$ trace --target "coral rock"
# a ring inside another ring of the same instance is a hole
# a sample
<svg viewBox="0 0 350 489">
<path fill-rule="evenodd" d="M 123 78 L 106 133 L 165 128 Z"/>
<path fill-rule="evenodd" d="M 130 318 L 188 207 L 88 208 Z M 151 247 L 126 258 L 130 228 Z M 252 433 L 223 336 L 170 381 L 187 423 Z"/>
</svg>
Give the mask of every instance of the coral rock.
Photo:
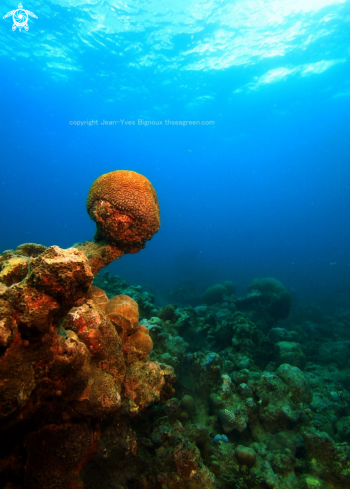
<svg viewBox="0 0 350 489">
<path fill-rule="evenodd" d="M 51 489 L 67 489 L 65 488 L 77 489 L 81 487 L 78 476 L 81 467 L 95 452 L 97 448 L 97 442 L 99 435 L 98 429 L 92 429 L 87 423 L 68 423 L 61 425 L 49 425 L 29 435 L 27 442 L 28 460 L 27 460 L 25 477 L 26 489 L 36 489 L 40 488 Z"/>
<path fill-rule="evenodd" d="M 309 383 L 304 373 L 297 367 L 286 364 L 281 364 L 276 373 L 284 382 L 290 389 L 290 395 L 292 400 L 296 402 L 308 403 L 308 404 L 312 402 L 313 396 L 311 388 Z"/>
<path fill-rule="evenodd" d="M 111 242 L 86 242 L 66 250 L 53 246 L 49 248 L 31 243 L 19 246 L 15 251 L 7 250 L 0 257 L 0 434 L 2 441 L 0 463 L 0 485 L 7 488 L 46 489 L 82 489 L 82 483 L 78 476 L 82 467 L 97 450 L 100 437 L 100 420 L 117 412 L 116 417 L 137 412 L 152 402 L 171 398 L 174 393 L 172 386 L 175 379 L 172 368 L 145 360 L 153 347 L 147 328 L 138 326 L 138 308 L 136 302 L 124 295 L 110 302 L 102 290 L 92 286 L 94 274 L 127 251 L 132 252 L 143 247 L 145 242 L 159 229 L 159 209 L 155 191 L 147 179 L 133 172 L 114 172 L 98 179 L 91 188 L 88 199 L 88 210 L 97 223 L 100 239 L 102 231 Z M 127 372 L 124 356 L 129 364 Z"/>
<path fill-rule="evenodd" d="M 66 298 L 71 297 L 77 292 L 81 295 L 89 288 L 93 280 L 93 275 L 87 262 L 86 256 L 75 248 L 63 250 L 56 246 L 52 246 L 45 251 L 31 262 L 31 273 L 28 279 L 37 289 L 42 290 L 54 297 Z"/>
<path fill-rule="evenodd" d="M 291 296 L 282 283 L 275 279 L 271 278 L 264 278 L 260 279 L 254 279 L 248 287 L 249 293 L 243 298 L 238 299 L 236 302 L 237 309 L 240 311 L 247 311 L 250 317 L 258 326 L 264 330 L 268 330 L 279 320 L 287 318 L 291 308 L 292 300 Z"/>
<path fill-rule="evenodd" d="M 208 305 L 218 303 L 222 301 L 224 296 L 228 294 L 228 292 L 225 286 L 220 284 L 217 284 L 211 287 L 210 287 L 204 292 L 203 297 L 203 302 Z"/>
<path fill-rule="evenodd" d="M 92 299 L 98 306 L 102 311 L 105 311 L 107 305 L 109 301 L 109 300 L 105 292 L 100 288 L 93 285 L 90 289 L 90 296 Z"/>
<path fill-rule="evenodd" d="M 113 245 L 103 242 L 98 243 L 90 241 L 81 243 L 75 244 L 75 248 L 82 252 L 86 257 L 92 273 L 95 275 L 103 268 L 107 266 L 114 261 L 120 258 L 126 252 Z"/>
<path fill-rule="evenodd" d="M 193 397 L 189 395 L 184 395 L 181 400 L 181 406 L 183 410 L 190 414 L 194 412 L 195 410 L 195 401 Z"/>
<path fill-rule="evenodd" d="M 14 256 L 5 262 L 1 269 L 0 276 L 0 281 L 8 286 L 10 286 L 21 281 L 26 276 L 28 269 L 28 259 L 18 256 Z"/>
<path fill-rule="evenodd" d="M 276 361 L 277 365 L 288 364 L 297 367 L 302 370 L 306 367 L 306 358 L 298 343 L 292 342 L 282 341 L 274 344 L 274 354 Z"/>
<path fill-rule="evenodd" d="M 144 247 L 144 243 L 148 240 L 159 230 L 160 222 L 158 199 L 155 190 L 147 178 L 135 172 L 121 170 L 108 173 L 101 176 L 91 185 L 87 200 L 87 209 L 90 216 L 96 223 L 98 232 L 96 239 L 105 238 L 110 242 L 115 243 L 122 249 L 129 252 L 137 251 Z"/>
<path fill-rule="evenodd" d="M 116 295 L 108 303 L 105 310 L 106 314 L 116 327 L 118 333 L 123 340 L 137 331 L 139 327 L 138 322 L 139 316 L 137 303 L 132 299 L 125 295 Z"/>
<path fill-rule="evenodd" d="M 153 343 L 148 330 L 146 326 L 140 326 L 138 330 L 133 335 L 129 336 L 123 345 L 123 353 L 127 363 L 129 364 L 137 360 L 141 360 L 147 358 L 147 355 L 151 352 L 153 347 Z"/>
<path fill-rule="evenodd" d="M 47 249 L 47 247 L 43 245 L 34 243 L 25 243 L 23 244 L 18 246 L 15 251 L 16 255 L 18 255 L 28 257 L 37 257 Z"/>
<path fill-rule="evenodd" d="M 250 294 L 260 294 L 260 303 L 264 302 L 265 306 L 272 318 L 276 321 L 280 319 L 285 319 L 289 314 L 292 302 L 291 296 L 281 282 L 272 278 L 264 278 L 262 279 L 254 279 L 248 287 Z"/>
<path fill-rule="evenodd" d="M 87 415 L 95 417 L 101 417 L 108 413 L 116 411 L 120 407 L 121 401 L 121 387 L 124 377 L 126 368 L 121 351 L 121 341 L 113 325 L 92 301 L 89 301 L 78 308 L 72 309 L 63 323 L 65 328 L 74 331 L 81 342 L 86 345 L 91 356 L 91 370 L 87 386 L 75 405 L 76 410 Z"/>
<path fill-rule="evenodd" d="M 171 385 L 174 380 L 174 373 L 172 367 L 167 366 L 152 362 L 145 363 L 137 362 L 128 367 L 125 378 L 124 385 L 124 396 L 129 401 L 126 409 L 131 413 L 135 413 L 147 406 L 152 402 L 156 402 L 160 400 L 165 401 L 169 399 L 173 396 L 174 391 Z"/>
<path fill-rule="evenodd" d="M 249 467 L 251 467 L 255 464 L 256 458 L 256 453 L 254 449 L 240 445 L 236 447 L 235 454 L 237 458 L 237 459 L 241 465 L 245 465 Z"/>
<path fill-rule="evenodd" d="M 309 463 L 312 474 L 329 482 L 332 487 L 346 488 L 350 487 L 350 448 L 348 444 L 344 443 L 335 443 L 327 433 L 318 431 L 316 429 L 308 427 L 302 427 L 301 434 L 304 440 L 306 453 L 306 457 Z M 335 486 L 334 482 L 340 485 Z"/>
</svg>

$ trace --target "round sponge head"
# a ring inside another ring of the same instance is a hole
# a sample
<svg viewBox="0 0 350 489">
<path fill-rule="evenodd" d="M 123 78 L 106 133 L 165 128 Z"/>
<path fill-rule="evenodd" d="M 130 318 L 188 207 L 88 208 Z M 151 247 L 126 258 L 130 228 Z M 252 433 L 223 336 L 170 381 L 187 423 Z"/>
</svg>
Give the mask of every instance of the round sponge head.
<svg viewBox="0 0 350 489">
<path fill-rule="evenodd" d="M 97 228 L 95 240 L 105 240 L 130 253 L 135 252 L 144 247 L 146 242 L 159 230 L 160 224 L 159 204 L 155 190 L 149 180 L 142 175 L 132 171 L 124 170 L 118 170 L 100 176 L 91 186 L 87 199 L 87 210 L 91 218 L 96 222 Z"/>
</svg>

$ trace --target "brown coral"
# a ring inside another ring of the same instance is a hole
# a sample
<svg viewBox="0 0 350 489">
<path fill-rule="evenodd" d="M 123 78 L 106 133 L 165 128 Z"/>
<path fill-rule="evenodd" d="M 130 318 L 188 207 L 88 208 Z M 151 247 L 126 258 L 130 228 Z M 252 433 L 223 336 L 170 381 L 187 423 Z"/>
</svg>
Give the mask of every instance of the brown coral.
<svg viewBox="0 0 350 489">
<path fill-rule="evenodd" d="M 128 364 L 135 362 L 137 360 L 141 360 L 147 358 L 147 355 L 151 352 L 153 347 L 153 343 L 148 330 L 146 326 L 140 326 L 139 328 L 133 335 L 129 336 L 123 345 L 123 352 L 125 359 Z"/>
<path fill-rule="evenodd" d="M 156 192 L 147 178 L 133 171 L 119 170 L 102 175 L 91 186 L 87 200 L 87 209 L 90 216 L 97 224 L 97 240 L 104 239 L 116 244 L 126 252 L 135 252 L 144 247 L 146 241 L 150 239 L 159 230 L 160 222 L 159 207 Z"/>
<path fill-rule="evenodd" d="M 147 328 L 138 324 L 139 315 L 137 303 L 131 298 L 125 295 L 118 295 L 111 298 L 106 307 L 105 312 L 108 317 L 113 323 L 123 343 L 123 354 L 127 364 L 129 364 L 139 360 L 146 359 L 148 354 L 152 351 L 153 343 Z"/>
<path fill-rule="evenodd" d="M 88 300 L 85 304 L 77 308 L 73 308 L 66 317 L 62 324 L 68 332 L 73 331 L 77 336 L 77 340 L 87 346 L 91 357 L 90 364 L 90 375 L 84 391 L 77 400 L 74 406 L 77 411 L 87 416 L 100 417 L 117 410 L 120 406 L 121 397 L 120 392 L 125 373 L 125 365 L 121 350 L 121 341 L 114 327 L 101 310 L 97 308 L 93 301 Z"/>
<path fill-rule="evenodd" d="M 139 327 L 138 323 L 139 315 L 137 303 L 131 298 L 125 295 L 116 295 L 108 303 L 105 310 L 107 316 L 113 323 L 123 341 L 130 335 L 136 332 Z"/>
<path fill-rule="evenodd" d="M 105 292 L 100 288 L 95 286 L 91 286 L 90 291 L 90 295 L 92 299 L 98 306 L 102 311 L 105 311 L 107 305 L 109 300 Z"/>
</svg>

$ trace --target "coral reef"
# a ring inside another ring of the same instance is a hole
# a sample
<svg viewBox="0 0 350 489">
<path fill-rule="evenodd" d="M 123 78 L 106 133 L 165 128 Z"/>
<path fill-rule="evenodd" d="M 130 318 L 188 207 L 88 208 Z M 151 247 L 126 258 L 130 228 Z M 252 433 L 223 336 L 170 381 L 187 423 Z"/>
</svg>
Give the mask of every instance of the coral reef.
<svg viewBox="0 0 350 489">
<path fill-rule="evenodd" d="M 222 302 L 224 297 L 227 293 L 227 290 L 225 286 L 220 284 L 216 284 L 205 291 L 203 295 L 203 302 L 208 305 L 212 305 L 213 304 Z"/>
<path fill-rule="evenodd" d="M 152 349 L 152 341 L 145 326 L 139 326 L 138 305 L 130 298 L 123 296 L 109 300 L 104 291 L 92 285 L 94 275 L 100 268 L 130 249 L 130 236 L 124 227 L 119 243 L 128 242 L 122 250 L 108 240 L 120 231 L 120 221 L 110 221 L 105 241 L 99 243 L 87 242 L 65 250 L 56 246 L 46 247 L 29 243 L 5 252 L 0 256 L 0 376 L 0 427 L 3 444 L 0 455 L 0 486 L 33 488 L 77 489 L 81 487 L 80 470 L 98 450 L 101 433 L 101 421 L 107 417 L 134 416 L 152 403 L 166 400 L 173 395 L 174 374 L 171 367 L 148 361 L 148 355 Z M 123 204 L 130 198 L 129 193 L 135 183 L 135 196 L 142 190 L 147 204 L 151 196 L 159 216 L 155 193 L 148 180 L 132 172 Z M 143 204 L 137 201 L 137 218 L 142 222 L 132 229 L 148 228 L 137 240 L 141 248 L 158 228 L 142 218 Z M 88 207 L 96 205 L 96 196 L 103 200 L 103 187 L 89 194 Z M 129 215 L 136 206 L 132 196 L 127 211 Z M 123 187 L 118 189 L 118 198 L 122 199 Z M 127 172 L 123 172 L 124 181 L 128 179 Z"/>
<path fill-rule="evenodd" d="M 66 251 L 54 246 L 33 257 L 24 257 L 28 261 L 27 274 L 19 280 L 16 268 L 12 277 L 15 283 L 1 291 L 2 354 L 0 360 L 1 381 L 0 392 L 0 414 L 3 433 L 10 438 L 24 422 L 28 461 L 25 474 L 26 487 L 39 487 L 46 474 L 39 471 L 34 454 L 44 451 L 51 462 L 57 464 L 57 472 L 52 483 L 47 482 L 45 487 L 66 487 L 74 478 L 79 466 L 91 451 L 95 434 L 92 419 L 98 420 L 102 416 L 117 409 L 120 405 L 122 385 L 125 369 L 120 340 L 113 326 L 104 315 L 98 305 L 88 297 L 93 278 L 86 256 L 74 247 Z M 72 463 L 67 442 L 67 462 L 49 451 L 48 439 L 52 436 L 53 445 L 61 443 L 57 439 L 74 437 L 73 432 L 80 433 L 84 440 L 85 451 Z M 18 249 L 10 255 L 19 255 L 22 249 Z M 8 263 L 5 259 L 3 268 L 8 269 Z M 76 424 L 75 418 L 82 421 Z"/>
<path fill-rule="evenodd" d="M 134 425 L 137 439 L 142 446 L 134 461 L 139 468 L 137 481 L 131 478 L 130 487 L 144 488 L 197 487 L 195 482 L 182 477 L 182 472 L 175 462 L 177 446 L 175 441 L 181 439 L 182 447 L 196 446 L 200 453 L 200 460 L 192 448 L 193 471 L 205 466 L 213 475 L 202 483 L 204 487 L 216 487 L 220 489 L 245 488 L 301 489 L 305 488 L 342 489 L 350 485 L 349 444 L 350 396 L 346 388 L 349 384 L 350 373 L 346 361 L 335 358 L 330 365 L 325 366 L 326 347 L 320 341 L 318 350 L 314 345 L 314 330 L 285 322 L 279 327 L 276 317 L 272 318 L 269 301 L 240 306 L 240 300 L 231 294 L 222 296 L 221 301 L 203 306 L 177 308 L 169 304 L 158 311 L 157 315 L 144 321 L 154 342 L 151 358 L 171 364 L 176 372 L 175 396 L 152 412 L 147 438 L 143 437 L 144 429 Z M 333 333 L 332 340 L 325 343 L 334 351 L 346 351 L 347 344 L 340 348 L 340 334 Z M 343 316 L 342 332 L 347 325 L 347 316 Z M 140 463 L 147 458 L 149 464 L 140 468 Z M 261 318 L 255 322 L 260 307 Z M 319 363 L 310 363 L 311 358 Z"/>
<path fill-rule="evenodd" d="M 291 296 L 282 283 L 275 279 L 271 278 L 263 278 L 261 279 L 254 279 L 248 287 L 249 292 L 245 297 L 238 300 L 236 305 L 240 311 L 248 312 L 251 319 L 260 327 L 264 330 L 269 329 L 279 320 L 287 318 L 291 310 L 292 300 Z"/>
<path fill-rule="evenodd" d="M 145 178 L 114 171 L 98 179 L 89 193 L 88 208 L 97 225 L 96 241 L 79 244 L 67 250 L 28 243 L 0 255 L 0 429 L 3 442 L 0 448 L 0 486 L 9 489 L 94 489 L 98 488 L 133 489 L 344 489 L 350 486 L 350 311 L 341 310 L 333 317 L 326 316 L 315 306 L 299 307 L 288 317 L 291 306 L 291 296 L 280 282 L 270 278 L 253 280 L 245 297 L 236 297 L 233 283 L 228 281 L 208 287 L 202 298 L 190 287 L 177 290 L 184 308 L 177 303 L 156 308 L 153 295 L 106 273 L 96 275 L 101 268 L 126 252 L 135 252 L 144 246 L 144 242 L 159 226 L 158 204 L 153 189 Z M 129 202 L 131 182 L 136 182 L 136 190 Z"/>
</svg>

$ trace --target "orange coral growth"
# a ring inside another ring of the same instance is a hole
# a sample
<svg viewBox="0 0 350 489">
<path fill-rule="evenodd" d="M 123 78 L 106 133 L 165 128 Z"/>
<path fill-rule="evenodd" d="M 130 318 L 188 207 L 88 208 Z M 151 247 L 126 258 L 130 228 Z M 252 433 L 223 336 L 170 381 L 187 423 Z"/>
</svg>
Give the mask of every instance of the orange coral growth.
<svg viewBox="0 0 350 489">
<path fill-rule="evenodd" d="M 123 345 L 123 353 L 127 363 L 131 363 L 137 360 L 141 360 L 146 358 L 148 354 L 152 351 L 153 343 L 148 331 L 147 327 L 141 325 L 137 331 L 127 339 Z"/>
<path fill-rule="evenodd" d="M 114 327 L 104 314 L 96 306 L 93 301 L 88 301 L 80 307 L 72 309 L 62 323 L 65 329 L 78 335 L 76 339 L 87 347 L 91 356 L 90 363 L 91 367 L 88 384 L 75 405 L 77 411 L 87 416 L 96 416 L 101 417 L 118 409 L 120 405 L 120 392 L 125 373 L 125 366 L 121 351 L 121 341 Z"/>
<path fill-rule="evenodd" d="M 106 315 L 114 324 L 123 343 L 123 354 L 128 364 L 135 361 L 145 359 L 152 350 L 153 346 L 153 343 L 147 328 L 138 324 L 139 315 L 137 303 L 131 298 L 125 295 L 116 295 L 108 303 L 105 310 Z"/>
<path fill-rule="evenodd" d="M 95 275 L 103 268 L 107 266 L 115 260 L 119 259 L 126 252 L 118 248 L 105 242 L 101 243 L 92 242 L 91 240 L 86 242 L 75 244 L 75 248 L 83 252 L 87 259 L 92 273 Z"/>
<path fill-rule="evenodd" d="M 123 342 L 127 337 L 136 332 L 139 327 L 138 322 L 139 316 L 137 303 L 131 298 L 125 295 L 118 295 L 111 298 L 106 307 L 105 312 L 108 317 L 114 324 Z"/>
<path fill-rule="evenodd" d="M 97 224 L 97 239 L 105 238 L 109 241 L 117 244 L 123 250 L 129 252 L 135 252 L 144 247 L 146 242 L 159 230 L 160 222 L 159 206 L 156 193 L 152 185 L 147 178 L 133 171 L 120 170 L 101 175 L 91 186 L 87 200 L 87 209 L 90 216 Z"/>
<path fill-rule="evenodd" d="M 124 295 L 117 296 L 109 301 L 103 290 L 92 286 L 93 277 L 99 270 L 124 254 L 139 251 L 159 228 L 159 208 L 156 194 L 150 182 L 144 176 L 128 171 L 119 171 L 101 176 L 91 187 L 87 203 L 89 214 L 97 223 L 96 241 L 80 243 L 66 250 L 29 243 L 21 245 L 15 250 L 6 250 L 0 258 L 0 436 L 5 435 L 0 458 L 1 486 L 14 487 L 12 480 L 21 480 L 25 489 L 79 489 L 83 487 L 79 475 L 81 468 L 96 453 L 100 436 L 100 421 L 107 416 L 123 416 L 137 412 L 152 402 L 172 398 L 174 377 L 172 369 L 146 360 L 152 348 L 152 341 L 146 328 L 138 324 L 138 306 L 134 300 Z M 136 449 L 136 441 L 131 444 L 133 453 Z"/>
<path fill-rule="evenodd" d="M 109 300 L 105 292 L 100 288 L 95 286 L 91 286 L 90 290 L 90 294 L 92 299 L 98 306 L 102 311 L 105 311 L 107 305 Z"/>
<path fill-rule="evenodd" d="M 89 288 L 93 280 L 93 275 L 90 269 L 85 255 L 76 248 L 71 248 L 63 250 L 56 246 L 52 246 L 37 257 L 32 259 L 31 264 L 31 271 L 29 279 L 31 285 L 35 287 L 40 291 L 43 290 L 54 297 L 58 297 L 63 300 L 71 299 L 78 292 L 79 296 L 83 296 L 85 291 Z"/>
</svg>

